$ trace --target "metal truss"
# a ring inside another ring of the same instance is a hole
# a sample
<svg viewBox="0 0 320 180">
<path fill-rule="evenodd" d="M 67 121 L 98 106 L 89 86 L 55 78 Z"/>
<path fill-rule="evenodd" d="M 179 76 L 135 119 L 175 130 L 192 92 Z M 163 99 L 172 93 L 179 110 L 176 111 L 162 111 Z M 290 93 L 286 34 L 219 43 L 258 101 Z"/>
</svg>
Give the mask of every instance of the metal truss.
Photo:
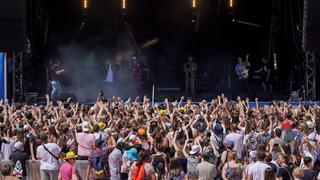
<svg viewBox="0 0 320 180">
<path fill-rule="evenodd" d="M 316 72 L 317 62 L 316 53 L 314 52 L 305 52 L 305 66 L 306 64 L 305 75 L 306 80 L 305 83 L 305 98 L 309 99 L 310 100 L 315 100 L 316 98 Z"/>
<path fill-rule="evenodd" d="M 10 59 L 13 61 L 12 64 L 12 73 L 12 97 L 15 102 L 22 102 L 23 94 L 23 54 L 22 52 L 18 52 L 16 53 L 8 53 L 8 59 Z"/>
</svg>

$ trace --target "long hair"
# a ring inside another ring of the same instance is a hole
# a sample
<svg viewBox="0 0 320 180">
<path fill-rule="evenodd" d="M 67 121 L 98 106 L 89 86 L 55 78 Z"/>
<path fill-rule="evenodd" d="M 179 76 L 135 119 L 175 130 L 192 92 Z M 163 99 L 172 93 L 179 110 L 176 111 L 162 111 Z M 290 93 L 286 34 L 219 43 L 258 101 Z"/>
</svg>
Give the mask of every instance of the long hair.
<svg viewBox="0 0 320 180">
<path fill-rule="evenodd" d="M 273 169 L 269 168 L 266 168 L 265 171 L 265 180 L 275 180 L 276 178 L 276 173 L 271 170 Z"/>
</svg>

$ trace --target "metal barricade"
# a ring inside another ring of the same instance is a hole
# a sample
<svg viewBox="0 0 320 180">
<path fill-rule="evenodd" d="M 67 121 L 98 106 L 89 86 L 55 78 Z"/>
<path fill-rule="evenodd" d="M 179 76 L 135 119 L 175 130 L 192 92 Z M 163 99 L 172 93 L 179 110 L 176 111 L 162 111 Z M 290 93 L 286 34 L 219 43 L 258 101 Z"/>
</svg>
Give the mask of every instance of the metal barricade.
<svg viewBox="0 0 320 180">
<path fill-rule="evenodd" d="M 36 161 L 32 162 L 33 161 L 28 161 L 27 164 L 27 179 L 30 180 L 35 180 L 40 179 L 40 161 Z M 77 160 L 76 165 L 78 171 L 80 176 L 81 176 L 81 179 L 85 179 L 86 178 L 87 162 L 86 160 Z M 11 162 L 9 161 L 0 161 L 0 165 L 1 169 L 5 164 L 11 164 Z M 1 171 L 0 172 L 0 176 L 2 176 Z M 63 163 L 62 161 L 61 163 Z"/>
</svg>

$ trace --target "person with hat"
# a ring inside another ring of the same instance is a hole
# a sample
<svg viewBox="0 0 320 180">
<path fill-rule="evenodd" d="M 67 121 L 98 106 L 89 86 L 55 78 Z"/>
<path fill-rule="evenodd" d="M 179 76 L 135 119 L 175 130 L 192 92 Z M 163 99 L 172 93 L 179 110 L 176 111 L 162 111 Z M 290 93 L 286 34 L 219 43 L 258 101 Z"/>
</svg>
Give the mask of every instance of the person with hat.
<svg viewBox="0 0 320 180">
<path fill-rule="evenodd" d="M 210 160 L 213 156 L 213 151 L 209 148 L 207 146 L 202 153 L 202 159 L 201 163 L 197 164 L 197 168 L 198 180 L 204 180 L 213 179 L 215 178 L 217 174 L 216 167 L 214 164 L 212 164 L 209 162 Z"/>
<path fill-rule="evenodd" d="M 10 159 L 13 162 L 14 172 L 13 172 L 15 175 L 22 176 L 22 178 L 23 180 L 26 179 L 27 175 L 26 165 L 26 161 L 29 159 L 29 155 L 25 152 L 24 151 L 24 146 L 22 142 L 18 141 L 14 144 L 15 151 L 11 154 Z"/>
<path fill-rule="evenodd" d="M 186 151 L 186 147 L 188 143 L 189 140 L 188 137 L 183 148 L 183 153 L 187 159 L 187 164 L 188 178 L 191 179 L 197 179 L 198 177 L 197 170 L 196 168 L 199 162 L 200 162 L 200 158 L 199 153 L 200 155 L 201 150 L 199 145 L 193 145 L 190 150 L 188 154 Z"/>
<path fill-rule="evenodd" d="M 59 167 L 59 158 L 58 158 L 61 151 L 61 148 L 55 143 L 48 143 L 48 137 L 46 133 L 47 132 L 41 131 L 39 134 L 39 138 L 42 142 L 42 145 L 38 146 L 36 153 L 37 152 L 36 158 L 40 160 L 40 174 L 41 180 L 54 180 L 58 179 Z"/>
<path fill-rule="evenodd" d="M 90 127 L 90 123 L 87 121 L 83 121 L 82 124 L 82 132 L 78 133 L 76 133 L 76 139 L 78 146 L 78 160 L 88 160 L 88 158 L 94 149 L 94 146 L 95 138 L 94 134 L 89 133 Z"/>
<path fill-rule="evenodd" d="M 210 140 L 216 150 L 217 154 L 214 154 L 218 157 L 220 157 L 222 152 L 223 152 L 224 148 L 223 142 L 224 138 L 224 129 L 222 125 L 222 123 L 218 122 L 220 123 L 215 123 L 213 126 L 213 130 L 212 128 L 213 133 L 211 135 Z"/>
<path fill-rule="evenodd" d="M 78 156 L 72 151 L 69 151 L 66 155 L 64 159 L 66 162 L 62 164 L 59 170 L 59 173 L 58 180 L 78 180 L 79 178 L 79 174 L 76 168 L 75 163 L 76 165 L 76 160 Z"/>
<path fill-rule="evenodd" d="M 113 150 L 116 144 L 115 141 L 111 135 L 110 137 L 112 142 L 113 142 L 112 146 L 105 147 L 105 140 L 101 139 L 99 139 L 95 140 L 95 148 L 90 155 L 88 159 L 87 173 L 86 180 L 89 180 L 90 176 L 95 178 L 96 180 L 101 179 L 109 179 L 110 177 L 110 172 L 108 160 L 109 156 Z"/>
<path fill-rule="evenodd" d="M 225 145 L 226 149 L 222 152 L 220 160 L 221 161 L 219 165 L 221 166 L 219 167 L 223 167 L 223 165 L 228 161 L 228 157 L 231 152 L 234 152 L 233 147 L 234 149 L 234 142 L 230 140 L 229 140 L 225 142 Z"/>
</svg>

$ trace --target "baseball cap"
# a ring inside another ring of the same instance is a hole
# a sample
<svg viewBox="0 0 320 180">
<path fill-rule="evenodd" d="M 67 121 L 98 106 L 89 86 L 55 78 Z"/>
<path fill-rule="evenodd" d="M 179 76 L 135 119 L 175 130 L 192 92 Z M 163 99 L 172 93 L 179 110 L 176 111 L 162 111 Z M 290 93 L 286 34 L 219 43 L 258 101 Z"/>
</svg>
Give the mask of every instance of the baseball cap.
<svg viewBox="0 0 320 180">
<path fill-rule="evenodd" d="M 307 121 L 306 124 L 309 129 L 315 128 L 314 127 L 314 123 L 311 121 Z"/>
<path fill-rule="evenodd" d="M 234 146 L 234 142 L 230 140 L 228 140 L 227 142 L 226 140 L 226 145 L 229 146 Z"/>
<path fill-rule="evenodd" d="M 132 142 L 136 141 L 137 138 L 136 135 L 132 134 L 129 136 L 129 141 Z"/>
<path fill-rule="evenodd" d="M 257 151 L 252 151 L 249 153 L 249 157 L 253 159 L 256 158 Z"/>
<path fill-rule="evenodd" d="M 197 145 L 193 145 L 190 152 L 191 155 L 198 153 L 200 151 L 200 147 Z"/>
<path fill-rule="evenodd" d="M 16 150 L 20 149 L 23 145 L 23 143 L 19 141 L 17 142 L 15 142 L 14 147 Z"/>
<path fill-rule="evenodd" d="M 202 154 L 203 157 L 212 157 L 213 155 L 212 151 L 210 150 L 212 149 L 207 148 L 205 149 L 204 150 Z"/>
<path fill-rule="evenodd" d="M 222 123 L 216 123 L 213 129 L 213 132 L 215 135 L 219 135 L 223 134 L 223 128 L 221 124 Z"/>
<path fill-rule="evenodd" d="M 24 124 L 23 129 L 26 131 L 30 130 L 30 126 L 29 125 L 25 125 Z"/>
<path fill-rule="evenodd" d="M 82 128 L 83 132 L 89 132 L 89 122 L 85 121 L 83 122 L 82 123 Z"/>
</svg>

